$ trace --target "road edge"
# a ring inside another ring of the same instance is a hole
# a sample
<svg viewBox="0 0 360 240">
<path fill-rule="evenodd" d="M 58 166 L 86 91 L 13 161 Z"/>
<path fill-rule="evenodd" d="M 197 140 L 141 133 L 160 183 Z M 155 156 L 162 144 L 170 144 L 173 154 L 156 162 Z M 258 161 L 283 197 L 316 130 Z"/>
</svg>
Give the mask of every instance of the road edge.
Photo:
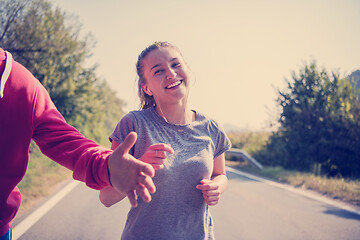
<svg viewBox="0 0 360 240">
<path fill-rule="evenodd" d="M 360 215 L 360 210 L 355 207 L 343 202 L 321 195 L 318 193 L 308 190 L 303 189 L 299 189 L 289 185 L 283 184 L 273 181 L 256 176 L 228 166 L 226 166 L 226 170 L 233 173 L 243 176 L 247 178 L 265 183 L 273 186 L 293 192 L 314 200 L 316 200 L 333 206 L 350 212 L 355 214 Z"/>
</svg>

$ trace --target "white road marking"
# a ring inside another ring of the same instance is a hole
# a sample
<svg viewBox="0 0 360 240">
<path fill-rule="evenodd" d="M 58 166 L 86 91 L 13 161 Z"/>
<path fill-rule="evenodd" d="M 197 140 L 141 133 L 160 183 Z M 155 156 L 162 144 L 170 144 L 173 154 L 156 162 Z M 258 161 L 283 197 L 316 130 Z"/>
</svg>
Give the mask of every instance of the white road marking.
<svg viewBox="0 0 360 240">
<path fill-rule="evenodd" d="M 63 198 L 73 189 L 81 182 L 75 181 L 73 180 L 56 194 L 41 206 L 22 221 L 13 228 L 13 240 L 17 240 L 20 237 L 29 229 L 40 219 L 53 207 Z"/>
</svg>

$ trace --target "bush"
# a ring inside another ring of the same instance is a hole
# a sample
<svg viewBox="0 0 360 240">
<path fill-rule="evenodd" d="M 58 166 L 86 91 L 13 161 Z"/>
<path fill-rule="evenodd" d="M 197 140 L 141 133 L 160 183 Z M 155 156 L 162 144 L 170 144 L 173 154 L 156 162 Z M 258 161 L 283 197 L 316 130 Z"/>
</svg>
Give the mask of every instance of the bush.
<svg viewBox="0 0 360 240">
<path fill-rule="evenodd" d="M 360 105 L 356 91 L 348 78 L 342 78 L 336 73 L 329 74 L 324 70 L 319 71 L 315 61 L 301 69 L 298 74 L 293 73 L 293 82 L 287 81 L 287 89 L 280 91 L 277 101 L 282 110 L 279 120 L 280 128 L 271 135 L 266 145 L 254 154 L 255 158 L 263 164 L 271 166 L 281 166 L 287 169 L 303 171 L 310 171 L 315 169 L 319 172 L 330 176 L 349 177 L 359 176 L 360 172 Z"/>
</svg>

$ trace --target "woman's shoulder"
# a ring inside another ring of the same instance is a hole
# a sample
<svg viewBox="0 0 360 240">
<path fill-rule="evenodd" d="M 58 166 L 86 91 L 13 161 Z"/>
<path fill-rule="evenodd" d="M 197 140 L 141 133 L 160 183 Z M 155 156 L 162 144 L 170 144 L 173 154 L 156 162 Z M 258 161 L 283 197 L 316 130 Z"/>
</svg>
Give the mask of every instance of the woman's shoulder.
<svg viewBox="0 0 360 240">
<path fill-rule="evenodd" d="M 208 125 L 209 127 L 218 128 L 222 128 L 221 123 L 219 121 L 212 117 L 204 114 L 201 112 L 193 110 L 196 114 L 196 117 L 197 121 L 202 122 L 204 124 Z"/>
<path fill-rule="evenodd" d="M 122 119 L 127 120 L 135 120 L 146 119 L 148 118 L 151 111 L 150 109 L 146 109 L 144 110 L 132 110 L 130 111 L 122 117 Z"/>
<path fill-rule="evenodd" d="M 206 130 L 212 138 L 218 147 L 219 146 L 227 146 L 223 149 L 227 148 L 231 148 L 231 143 L 220 121 L 216 120 L 215 118 L 206 116 L 201 113 L 196 112 L 199 120 L 203 122 L 202 124 L 204 124 Z"/>
</svg>

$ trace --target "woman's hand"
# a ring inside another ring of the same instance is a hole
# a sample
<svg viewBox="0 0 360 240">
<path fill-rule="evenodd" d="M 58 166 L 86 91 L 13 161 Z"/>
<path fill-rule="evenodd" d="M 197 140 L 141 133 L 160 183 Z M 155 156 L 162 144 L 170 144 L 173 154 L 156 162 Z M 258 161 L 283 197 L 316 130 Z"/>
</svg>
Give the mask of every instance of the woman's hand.
<svg viewBox="0 0 360 240">
<path fill-rule="evenodd" d="M 214 161 L 214 165 L 213 172 L 211 178 L 211 180 L 207 179 L 200 180 L 200 184 L 195 187 L 203 192 L 202 193 L 206 203 L 211 206 L 218 204 L 220 197 L 220 196 L 226 189 L 228 184 L 228 180 L 226 176 L 225 163 L 225 155 L 224 153 L 215 158 Z"/>
<path fill-rule="evenodd" d="M 203 196 L 206 203 L 211 206 L 218 204 L 220 197 L 221 193 L 220 189 L 220 185 L 219 182 L 210 180 L 208 179 L 204 179 L 199 182 L 202 184 L 197 185 L 196 188 L 202 191 Z"/>
<path fill-rule="evenodd" d="M 166 152 L 167 152 L 173 155 L 174 151 L 169 144 L 161 143 L 157 143 L 159 144 L 154 144 L 148 147 L 148 148 L 141 158 L 138 159 L 142 161 L 151 164 L 155 170 L 159 170 L 163 168 L 164 166 L 164 162 L 167 156 L 166 157 Z"/>
</svg>

